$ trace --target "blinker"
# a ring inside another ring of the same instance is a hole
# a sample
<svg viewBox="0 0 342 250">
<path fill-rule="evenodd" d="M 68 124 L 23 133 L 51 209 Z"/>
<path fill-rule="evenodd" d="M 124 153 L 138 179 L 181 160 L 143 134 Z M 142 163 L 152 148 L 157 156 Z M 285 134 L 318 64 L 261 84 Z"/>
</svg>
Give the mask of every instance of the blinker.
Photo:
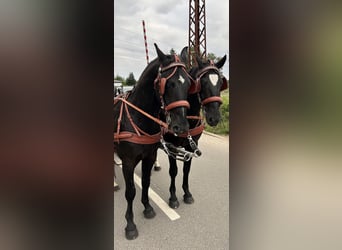
<svg viewBox="0 0 342 250">
<path fill-rule="evenodd" d="M 222 80 L 223 81 L 220 91 L 222 91 L 226 89 L 228 89 L 228 81 L 227 80 L 223 75 Z"/>
</svg>

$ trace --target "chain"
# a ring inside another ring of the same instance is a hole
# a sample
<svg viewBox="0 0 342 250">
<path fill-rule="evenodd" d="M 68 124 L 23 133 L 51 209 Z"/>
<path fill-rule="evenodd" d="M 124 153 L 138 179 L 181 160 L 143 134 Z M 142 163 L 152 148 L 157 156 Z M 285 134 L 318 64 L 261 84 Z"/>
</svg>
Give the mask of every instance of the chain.
<svg viewBox="0 0 342 250">
<path fill-rule="evenodd" d="M 162 135 L 160 141 L 162 148 L 166 154 L 176 160 L 179 160 L 185 162 L 190 161 L 193 157 L 197 158 L 197 157 L 201 156 L 201 152 L 197 147 L 196 143 L 195 142 L 190 135 L 186 138 L 188 138 L 191 148 L 195 151 L 194 152 L 190 152 L 185 150 L 185 148 L 181 147 L 176 147 L 171 143 L 166 142 L 163 137 Z"/>
</svg>

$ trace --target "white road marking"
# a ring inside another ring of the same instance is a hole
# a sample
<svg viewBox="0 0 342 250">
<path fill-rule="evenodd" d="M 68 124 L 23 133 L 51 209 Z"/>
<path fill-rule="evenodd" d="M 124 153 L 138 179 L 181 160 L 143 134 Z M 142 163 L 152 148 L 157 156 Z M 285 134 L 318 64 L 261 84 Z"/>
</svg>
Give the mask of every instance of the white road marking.
<svg viewBox="0 0 342 250">
<path fill-rule="evenodd" d="M 218 75 L 216 74 L 209 74 L 209 78 L 211 82 L 213 85 L 213 86 L 217 86 L 216 85 L 218 81 Z"/>
<path fill-rule="evenodd" d="M 149 191 L 149 198 L 166 214 L 169 218 L 172 221 L 176 220 L 180 218 L 180 215 L 171 208 L 169 206 L 150 186 Z M 141 179 L 138 175 L 134 173 L 134 179 L 135 183 L 139 186 L 140 189 L 142 189 L 141 183 Z M 121 167 L 123 166 L 119 165 L 120 168 L 123 168 Z"/>
</svg>

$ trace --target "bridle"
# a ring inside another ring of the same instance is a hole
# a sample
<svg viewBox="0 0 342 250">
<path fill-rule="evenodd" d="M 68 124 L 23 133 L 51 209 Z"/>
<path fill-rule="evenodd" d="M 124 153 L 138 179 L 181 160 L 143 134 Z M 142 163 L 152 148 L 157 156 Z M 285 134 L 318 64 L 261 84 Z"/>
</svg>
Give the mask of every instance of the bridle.
<svg viewBox="0 0 342 250">
<path fill-rule="evenodd" d="M 190 146 L 193 152 L 188 151 L 181 147 L 176 147 L 171 143 L 166 142 L 162 137 L 161 139 L 162 149 L 171 157 L 177 160 L 186 161 L 190 161 L 193 157 L 197 158 L 202 154 L 198 147 L 196 143 L 191 137 L 198 135 L 202 133 L 204 129 L 204 119 L 200 116 L 187 116 L 187 119 L 198 120 L 197 124 L 195 128 L 191 129 L 186 133 L 178 135 L 180 137 L 187 138 Z M 221 76 L 221 74 L 219 70 L 211 60 L 209 65 L 196 73 L 195 79 L 189 76 L 192 83 L 188 93 L 191 94 L 197 94 L 202 107 L 209 103 L 217 102 L 222 105 L 222 98 L 219 96 L 211 96 L 206 98 L 201 101 L 200 93 L 201 89 L 201 80 L 203 76 L 211 70 L 213 70 L 221 77 L 223 82 L 221 86 L 220 91 L 228 88 L 228 83 L 225 77 Z"/>
<path fill-rule="evenodd" d="M 155 80 L 154 83 L 155 89 L 157 89 L 159 93 L 160 99 L 164 112 L 167 113 L 171 110 L 180 107 L 184 107 L 188 109 L 190 108 L 190 105 L 188 101 L 184 100 L 182 100 L 174 101 L 166 105 L 164 98 L 166 84 L 169 79 L 174 76 L 178 68 L 180 68 L 184 71 L 186 75 L 190 77 L 187 72 L 185 64 L 181 62 L 178 56 L 174 54 L 175 60 L 176 61 L 167 66 L 159 68 L 159 72 L 158 76 Z M 167 76 L 162 76 L 162 74 L 171 69 L 173 69 L 172 73 Z"/>
<path fill-rule="evenodd" d="M 210 60 L 210 65 L 207 66 L 202 69 L 196 73 L 196 75 L 195 79 L 193 79 L 194 84 L 190 87 L 189 94 L 193 94 L 198 93 L 201 91 L 201 78 L 207 73 L 211 70 L 214 70 L 217 74 L 221 76 L 221 74 L 218 68 L 217 68 L 212 60 Z M 222 98 L 219 96 L 210 96 L 200 101 L 203 106 L 209 103 L 216 102 L 217 102 L 222 105 Z M 223 82 L 221 86 L 220 91 L 222 91 L 228 88 L 228 83 L 225 77 L 223 75 L 221 78 Z"/>
</svg>

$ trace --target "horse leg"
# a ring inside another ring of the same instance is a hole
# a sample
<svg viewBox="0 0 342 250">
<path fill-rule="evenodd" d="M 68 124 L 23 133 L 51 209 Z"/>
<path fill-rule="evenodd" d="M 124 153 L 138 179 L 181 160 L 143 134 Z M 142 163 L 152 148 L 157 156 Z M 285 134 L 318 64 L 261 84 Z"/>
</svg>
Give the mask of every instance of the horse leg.
<svg viewBox="0 0 342 250">
<path fill-rule="evenodd" d="M 183 183 L 182 187 L 184 191 L 184 196 L 183 196 L 185 204 L 191 204 L 195 201 L 194 200 L 192 196 L 192 195 L 189 190 L 189 184 L 188 182 L 192 159 L 188 160 L 190 161 L 184 162 L 183 169 Z"/>
<path fill-rule="evenodd" d="M 125 217 L 127 221 L 127 225 L 125 229 L 125 235 L 128 240 L 132 240 L 138 237 L 138 231 L 135 224 L 134 225 L 133 216 L 134 218 L 133 211 L 133 201 L 135 197 L 136 193 L 136 191 L 133 177 L 134 173 L 134 166 L 132 165 L 125 165 L 125 163 L 124 163 L 122 168 L 126 186 L 125 195 L 125 197 L 127 201 L 127 208 L 126 212 Z"/>
<path fill-rule="evenodd" d="M 155 158 L 156 157 L 150 157 L 142 160 L 142 196 L 141 201 L 143 204 L 145 208 L 143 213 L 144 213 L 145 218 L 149 219 L 155 217 L 155 212 L 152 206 L 150 205 L 148 195 L 148 191 L 150 184 L 150 180 L 151 172 Z"/>
<path fill-rule="evenodd" d="M 169 190 L 170 191 L 169 206 L 174 209 L 179 207 L 179 203 L 177 198 L 176 196 L 176 192 L 175 179 L 177 175 L 178 170 L 176 161 L 174 158 L 170 157 L 169 158 L 169 174 L 171 178 L 171 182 Z"/>
</svg>

